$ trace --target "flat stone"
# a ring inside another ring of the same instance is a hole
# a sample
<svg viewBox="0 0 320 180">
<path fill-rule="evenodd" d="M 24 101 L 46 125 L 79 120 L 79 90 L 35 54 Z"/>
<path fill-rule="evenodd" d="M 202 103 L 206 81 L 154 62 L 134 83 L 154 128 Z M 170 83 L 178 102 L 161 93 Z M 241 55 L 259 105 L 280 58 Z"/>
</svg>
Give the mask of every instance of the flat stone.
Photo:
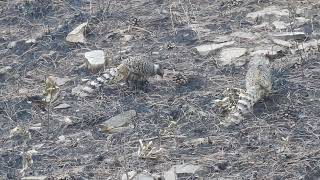
<svg viewBox="0 0 320 180">
<path fill-rule="evenodd" d="M 278 39 L 272 39 L 273 43 L 274 43 L 278 45 L 290 48 L 293 46 L 291 42 L 286 41 Z"/>
<path fill-rule="evenodd" d="M 61 104 L 60 104 L 54 107 L 54 109 L 66 109 L 71 107 L 69 104 L 63 103 Z"/>
<path fill-rule="evenodd" d="M 257 36 L 257 34 L 249 33 L 251 32 L 247 32 L 237 31 L 239 32 L 235 32 L 230 35 L 230 36 L 238 38 L 244 40 L 254 40 L 260 37 Z"/>
<path fill-rule="evenodd" d="M 198 171 L 202 169 L 202 166 L 198 165 L 187 164 L 184 164 L 180 165 L 175 165 L 171 167 L 169 171 L 164 172 L 164 176 L 165 180 L 176 180 L 176 175 L 181 174 L 194 174 Z"/>
<path fill-rule="evenodd" d="M 29 176 L 25 177 L 22 177 L 21 180 L 43 180 L 47 179 L 47 176 Z"/>
<path fill-rule="evenodd" d="M 59 86 L 61 86 L 65 84 L 69 81 L 71 80 L 68 78 L 63 78 L 52 76 L 51 75 L 51 79 Z"/>
<path fill-rule="evenodd" d="M 67 35 L 66 40 L 66 41 L 76 43 L 84 43 L 85 41 L 84 31 L 86 26 L 87 26 L 88 23 L 86 22 L 84 23 L 83 23 L 78 26 Z"/>
<path fill-rule="evenodd" d="M 250 54 L 251 56 L 258 55 L 262 55 L 260 54 L 265 55 L 267 54 L 272 55 L 276 55 L 280 52 L 285 51 L 285 48 L 281 46 L 277 45 L 269 45 L 267 46 L 261 46 L 255 47 L 255 48 L 251 50 Z"/>
<path fill-rule="evenodd" d="M 217 44 L 210 44 L 202 45 L 195 47 L 195 48 L 200 55 L 205 56 L 209 54 L 209 53 L 222 48 L 226 46 L 229 46 L 235 43 L 234 41 L 228 41 L 230 42 L 226 42 Z"/>
<path fill-rule="evenodd" d="M 85 97 L 89 96 L 89 94 L 85 92 L 82 91 L 85 86 L 77 85 L 79 86 L 74 87 L 72 90 L 71 94 L 77 96 L 81 97 Z"/>
<path fill-rule="evenodd" d="M 274 16 L 289 16 L 289 10 L 287 9 L 280 9 L 280 7 L 274 6 L 271 6 L 267 7 L 262 10 L 254 12 L 248 13 L 246 17 L 252 20 L 256 20 L 259 17 L 263 17 L 273 15 Z"/>
<path fill-rule="evenodd" d="M 118 128 L 121 127 L 128 126 L 131 121 L 136 115 L 136 111 L 134 110 L 128 110 L 130 111 L 126 111 L 111 118 L 101 124 L 100 125 L 101 128 L 106 129 Z"/>
<path fill-rule="evenodd" d="M 288 40 L 303 40 L 307 37 L 306 36 L 304 32 L 278 32 L 280 33 L 276 33 L 272 34 L 273 37 L 277 39 Z"/>
<path fill-rule="evenodd" d="M 98 70 L 99 69 L 103 68 L 106 62 L 105 58 L 105 54 L 104 51 L 100 50 L 92 50 L 94 51 L 87 52 L 85 53 L 85 57 L 87 60 L 87 65 L 89 70 L 94 71 Z"/>
<path fill-rule="evenodd" d="M 228 49 L 223 49 L 220 54 L 220 61 L 222 65 L 233 64 L 235 63 L 233 62 L 237 60 L 236 59 L 246 54 L 247 53 L 247 49 L 243 48 L 226 48 Z"/>
</svg>

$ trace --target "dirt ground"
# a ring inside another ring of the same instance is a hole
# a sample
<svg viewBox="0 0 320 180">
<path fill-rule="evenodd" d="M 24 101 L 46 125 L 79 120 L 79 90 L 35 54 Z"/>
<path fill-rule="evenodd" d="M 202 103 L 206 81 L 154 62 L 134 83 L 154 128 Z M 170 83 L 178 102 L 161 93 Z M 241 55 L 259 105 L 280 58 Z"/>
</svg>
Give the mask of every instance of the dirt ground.
<svg viewBox="0 0 320 180">
<path fill-rule="evenodd" d="M 213 100 L 222 97 L 222 92 L 228 87 L 244 87 L 244 78 L 247 66 L 219 65 L 216 54 L 201 56 L 194 51 L 194 47 L 211 42 L 218 36 L 228 36 L 235 31 L 254 32 L 254 23 L 246 20 L 246 15 L 272 5 L 289 9 L 307 7 L 320 8 L 316 1 L 238 0 L 136 0 L 132 1 L 120 0 L 98 0 L 94 1 L 86 0 L 14 0 L 0 2 L 0 67 L 11 66 L 12 70 L 0 77 L 0 179 L 20 179 L 24 176 L 37 176 L 44 175 L 52 179 L 121 179 L 122 175 L 129 171 L 146 172 L 160 175 L 174 165 L 185 163 L 200 165 L 202 170 L 194 174 L 180 174 L 177 179 L 320 179 L 320 108 L 320 68 L 318 52 L 305 52 L 298 54 L 285 53 L 283 57 L 272 60 L 273 72 L 273 91 L 271 95 L 255 105 L 253 113 L 237 126 L 230 128 L 221 127 L 219 123 L 223 118 L 221 112 L 213 107 Z M 105 50 L 111 67 L 119 64 L 121 56 L 135 56 L 142 55 L 157 63 L 162 64 L 167 71 L 178 71 L 188 77 L 188 83 L 180 87 L 170 80 L 158 78 L 151 79 L 148 92 L 135 91 L 124 85 L 114 84 L 105 86 L 91 97 L 82 98 L 72 95 L 71 91 L 85 78 L 93 79 L 99 75 L 91 73 L 80 66 L 85 62 L 84 52 L 98 49 Z M 69 104 L 71 108 L 45 111 L 27 102 L 27 97 L 42 94 L 45 79 L 50 75 L 70 80 L 60 88 L 61 92 L 58 102 Z M 137 116 L 132 120 L 133 129 L 113 134 L 106 134 L 99 131 L 99 124 L 116 115 L 128 110 L 136 110 Z M 164 152 L 156 159 L 142 159 L 137 156 L 139 139 L 152 140 L 155 146 L 163 148 Z M 75 44 L 69 43 L 64 39 L 70 31 L 83 22 L 89 23 L 86 33 L 86 43 Z M 22 137 L 10 137 L 10 131 L 18 126 L 26 127 L 31 134 L 31 139 L 26 140 Z M 33 149 L 38 152 L 32 156 L 33 163 L 22 172 L 25 152 Z M 237 41 L 235 47 L 253 48 L 262 41 Z M 313 30 L 320 32 L 320 16 L 314 15 Z M 125 33 L 133 38 L 124 42 L 122 35 L 116 32 L 128 29 Z M 198 144 L 186 143 L 203 137 L 207 142 Z M 194 27 L 199 27 L 207 31 L 193 31 Z M 36 43 L 25 43 L 29 39 L 36 39 Z M 71 123 L 64 122 L 66 118 L 71 119 Z M 262 34 L 274 30 L 265 30 Z"/>
</svg>

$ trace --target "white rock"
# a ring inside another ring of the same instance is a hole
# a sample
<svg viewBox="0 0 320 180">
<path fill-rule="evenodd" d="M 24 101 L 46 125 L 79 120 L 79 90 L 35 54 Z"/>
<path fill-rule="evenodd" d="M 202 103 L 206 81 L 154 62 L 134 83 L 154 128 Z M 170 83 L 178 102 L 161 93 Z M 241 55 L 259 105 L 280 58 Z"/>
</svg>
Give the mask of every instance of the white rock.
<svg viewBox="0 0 320 180">
<path fill-rule="evenodd" d="M 195 48 L 200 55 L 205 56 L 209 54 L 210 52 L 223 48 L 221 47 L 229 46 L 235 43 L 234 41 L 228 41 L 230 42 L 226 42 L 217 44 L 211 44 L 203 45 L 195 47 Z"/>
<path fill-rule="evenodd" d="M 124 173 L 122 176 L 121 180 L 132 180 L 132 178 L 134 178 L 137 174 L 137 172 L 135 171 L 129 171 L 131 172 Z M 127 176 L 128 173 L 128 178 Z"/>
<path fill-rule="evenodd" d="M 77 96 L 81 97 L 85 97 L 89 96 L 89 94 L 82 91 L 82 89 L 86 86 L 77 85 L 79 86 L 74 87 L 72 90 L 71 94 Z"/>
<path fill-rule="evenodd" d="M 2 68 L 0 68 L 0 75 L 3 75 L 7 73 L 11 70 L 12 70 L 12 67 L 10 66 L 6 66 Z"/>
<path fill-rule="evenodd" d="M 133 39 L 133 36 L 131 35 L 123 35 L 121 39 L 121 41 L 126 42 L 127 42 Z"/>
<path fill-rule="evenodd" d="M 85 57 L 87 60 L 87 65 L 88 69 L 94 72 L 104 67 L 105 63 L 106 65 L 105 55 L 104 51 L 100 50 L 92 50 L 94 51 L 87 52 L 85 53 Z"/>
<path fill-rule="evenodd" d="M 66 40 L 66 41 L 75 43 L 79 42 L 80 43 L 84 43 L 85 41 L 84 31 L 86 26 L 87 26 L 88 23 L 86 22 L 84 23 L 83 23 L 78 26 L 72 31 L 67 35 Z"/>
<path fill-rule="evenodd" d="M 262 10 L 254 12 L 248 13 L 246 17 L 252 20 L 254 20 L 259 17 L 263 17 L 272 15 L 277 16 L 289 16 L 289 10 L 287 9 L 280 9 L 279 7 L 275 6 L 271 6 L 267 7 Z"/>
<path fill-rule="evenodd" d="M 267 54 L 272 55 L 276 55 L 280 52 L 285 50 L 285 48 L 278 45 L 269 45 L 265 46 L 261 46 L 255 47 L 255 48 L 251 50 L 250 55 L 252 56 L 261 54 L 265 55 Z"/>
<path fill-rule="evenodd" d="M 8 49 L 12 49 L 13 48 L 17 45 L 17 41 L 12 41 L 14 42 L 10 42 L 7 46 Z"/>
<path fill-rule="evenodd" d="M 290 25 L 282 21 L 275 21 L 272 23 L 275 28 L 281 30 L 285 29 Z"/>
<path fill-rule="evenodd" d="M 304 32 L 282 32 L 278 33 L 275 33 L 271 35 L 275 38 L 276 38 L 284 40 L 303 40 L 307 37 L 306 36 Z"/>
<path fill-rule="evenodd" d="M 90 94 L 94 92 L 94 89 L 90 88 L 92 87 L 85 86 L 82 88 L 82 92 L 83 91 Z"/>
<path fill-rule="evenodd" d="M 238 60 L 236 59 L 246 54 L 247 53 L 247 49 L 243 48 L 225 48 L 227 49 L 223 49 L 220 54 L 220 61 L 222 65 L 233 64 L 237 64 L 239 63 L 235 63 L 234 61 Z M 242 65 L 242 64 L 238 64 L 240 65 Z"/>
<path fill-rule="evenodd" d="M 63 78 L 52 76 L 51 75 L 51 79 L 59 86 L 62 86 L 63 85 L 69 81 L 71 80 L 68 78 Z"/>
<path fill-rule="evenodd" d="M 34 38 L 30 39 L 29 39 L 25 41 L 25 43 L 30 44 L 35 44 L 36 43 L 36 39 L 32 39 Z"/>
<path fill-rule="evenodd" d="M 60 104 L 54 107 L 54 109 L 66 109 L 71 107 L 69 104 L 63 103 L 61 104 Z"/>
<path fill-rule="evenodd" d="M 25 177 L 22 177 L 21 180 L 43 180 L 47 179 L 47 176 L 29 176 Z"/>
<path fill-rule="evenodd" d="M 253 29 L 266 31 L 267 30 L 271 29 L 270 26 L 271 25 L 267 22 L 264 22 L 258 25 L 253 26 Z"/>
<path fill-rule="evenodd" d="M 274 43 L 278 45 L 290 48 L 292 47 L 292 43 L 290 42 L 278 39 L 272 39 L 273 43 Z"/>
<path fill-rule="evenodd" d="M 311 21 L 309 20 L 311 19 L 307 19 L 303 17 L 296 17 L 296 19 L 295 17 L 296 21 L 295 25 L 298 27 L 299 27 Z"/>
</svg>

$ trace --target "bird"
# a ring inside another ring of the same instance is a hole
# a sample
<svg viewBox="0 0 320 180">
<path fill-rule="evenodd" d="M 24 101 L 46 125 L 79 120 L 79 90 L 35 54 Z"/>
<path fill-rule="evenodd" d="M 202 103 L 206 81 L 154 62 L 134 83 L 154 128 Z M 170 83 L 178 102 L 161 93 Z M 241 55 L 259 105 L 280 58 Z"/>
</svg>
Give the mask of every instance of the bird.
<svg viewBox="0 0 320 180">
<path fill-rule="evenodd" d="M 225 120 L 220 123 L 225 126 L 229 126 L 233 124 L 239 124 L 252 109 L 254 105 L 260 100 L 270 94 L 272 88 L 271 71 L 270 64 L 269 60 L 267 56 L 262 54 L 260 55 L 255 55 L 249 63 L 248 72 L 247 70 L 245 81 L 245 91 L 240 92 L 238 101 L 235 106 L 230 112 L 225 119 Z"/>
</svg>

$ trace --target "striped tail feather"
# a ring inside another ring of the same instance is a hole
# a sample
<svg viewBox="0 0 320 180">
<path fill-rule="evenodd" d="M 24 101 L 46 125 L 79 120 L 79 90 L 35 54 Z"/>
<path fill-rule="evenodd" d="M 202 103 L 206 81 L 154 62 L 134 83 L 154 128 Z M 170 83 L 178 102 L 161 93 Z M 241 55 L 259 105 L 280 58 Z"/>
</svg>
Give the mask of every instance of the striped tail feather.
<svg viewBox="0 0 320 180">
<path fill-rule="evenodd" d="M 240 93 L 239 98 L 240 98 L 237 104 L 234 108 L 229 114 L 226 118 L 224 122 L 220 123 L 223 124 L 224 126 L 228 126 L 232 124 L 237 124 L 244 119 L 245 116 L 251 111 L 254 104 L 261 98 L 261 94 L 258 89 L 259 88 L 251 88 L 246 91 L 242 93 Z"/>
</svg>

